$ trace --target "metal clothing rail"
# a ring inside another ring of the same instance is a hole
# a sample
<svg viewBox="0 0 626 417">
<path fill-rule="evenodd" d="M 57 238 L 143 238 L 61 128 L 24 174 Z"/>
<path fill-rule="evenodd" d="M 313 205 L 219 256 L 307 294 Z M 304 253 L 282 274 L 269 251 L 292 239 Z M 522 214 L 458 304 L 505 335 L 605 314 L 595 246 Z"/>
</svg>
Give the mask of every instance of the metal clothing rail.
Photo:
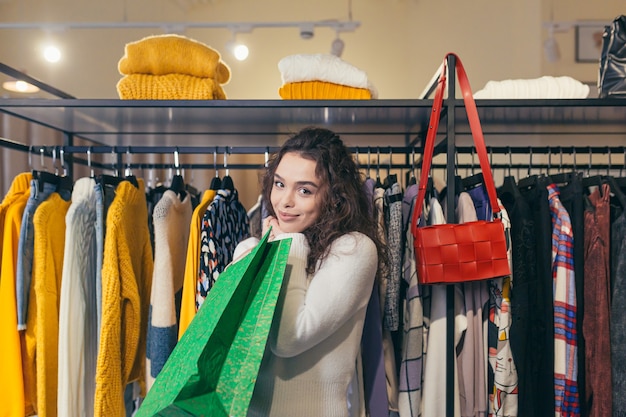
<svg viewBox="0 0 626 417">
<path fill-rule="evenodd" d="M 114 169 L 123 166 L 129 168 L 164 169 L 173 167 L 175 163 L 130 162 L 128 156 L 138 154 L 174 154 L 213 155 L 213 163 L 180 163 L 178 167 L 188 169 L 213 169 L 220 168 L 222 164 L 217 162 L 217 155 L 265 155 L 266 161 L 270 154 L 278 150 L 278 146 L 97 146 L 65 146 L 61 145 L 47 146 L 26 145 L 12 140 L 0 137 L 0 147 L 12 149 L 55 159 L 64 155 L 72 155 L 65 160 L 70 170 L 73 163 L 104 169 Z M 620 169 L 620 164 L 612 164 L 610 160 L 603 162 L 593 161 L 591 155 L 623 155 L 626 169 L 626 146 L 487 146 L 488 155 L 529 155 L 529 163 L 512 162 L 504 163 L 491 163 L 492 170 L 521 169 L 590 169 L 599 170 Z M 354 154 L 361 157 L 367 154 L 368 164 L 361 163 L 362 168 L 405 169 L 418 169 L 421 165 L 420 148 L 399 146 L 358 146 L 349 148 Z M 227 167 L 236 170 L 245 169 L 262 169 L 264 165 L 257 163 L 229 163 Z M 588 163 L 563 162 L 562 155 L 586 155 L 590 157 Z M 109 163 L 90 160 L 90 154 L 116 155 L 118 161 Z M 472 146 L 457 146 L 454 151 L 460 155 L 471 155 L 476 152 Z M 452 164 L 454 169 L 473 169 L 478 165 L 473 162 L 456 163 Z M 532 162 L 532 155 L 549 155 L 548 162 Z M 391 156 L 405 156 L 404 163 L 391 162 Z M 448 164 L 434 163 L 431 168 L 441 170 L 448 168 Z M 387 161 L 381 163 L 382 159 L 388 157 Z M 77 155 L 87 155 L 85 159 Z M 444 152 L 439 148 L 439 155 Z M 552 162 L 553 158 L 561 161 Z"/>
</svg>

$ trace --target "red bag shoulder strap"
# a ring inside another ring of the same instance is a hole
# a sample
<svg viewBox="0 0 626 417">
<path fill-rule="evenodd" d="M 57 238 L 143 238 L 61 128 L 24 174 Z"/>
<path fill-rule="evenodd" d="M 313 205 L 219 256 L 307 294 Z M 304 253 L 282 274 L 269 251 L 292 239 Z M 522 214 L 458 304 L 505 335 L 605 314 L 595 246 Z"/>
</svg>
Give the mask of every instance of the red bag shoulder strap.
<svg viewBox="0 0 626 417">
<path fill-rule="evenodd" d="M 475 147 L 479 160 L 487 193 L 493 213 L 496 215 L 501 211 L 497 202 L 497 196 L 482 130 L 476 106 L 467 76 L 461 61 L 455 53 L 448 53 L 445 57 L 441 73 L 439 77 L 432 108 L 424 149 L 419 187 L 411 222 L 412 234 L 416 235 L 418 221 L 421 214 L 426 191 L 428 178 L 433 156 L 435 142 L 441 115 L 444 91 L 446 86 L 447 62 L 449 56 L 455 56 L 455 66 Z"/>
</svg>

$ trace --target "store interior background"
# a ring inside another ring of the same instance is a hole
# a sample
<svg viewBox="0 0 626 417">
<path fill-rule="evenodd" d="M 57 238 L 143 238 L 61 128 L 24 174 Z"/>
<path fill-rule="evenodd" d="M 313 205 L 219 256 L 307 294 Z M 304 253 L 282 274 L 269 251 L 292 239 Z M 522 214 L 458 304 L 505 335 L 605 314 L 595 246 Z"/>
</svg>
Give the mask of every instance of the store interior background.
<svg viewBox="0 0 626 417">
<path fill-rule="evenodd" d="M 428 84 L 447 52 L 455 52 L 462 58 L 474 91 L 481 89 L 488 80 L 524 79 L 566 75 L 591 85 L 590 97 L 596 96 L 598 62 L 576 62 L 576 23 L 597 24 L 599 30 L 616 16 L 626 13 L 623 0 L 527 0 L 514 2 L 498 0 L 321 0 L 317 1 L 267 0 L 0 0 L 0 61 L 78 98 L 85 99 L 117 99 L 116 84 L 121 77 L 116 67 L 126 44 L 147 36 L 165 33 L 161 28 L 134 29 L 61 29 L 57 24 L 72 22 L 166 22 L 183 24 L 187 22 L 298 22 L 331 20 L 360 22 L 359 27 L 352 32 L 339 33 L 345 44 L 342 58 L 365 72 L 378 91 L 378 99 L 417 99 Z M 220 28 L 189 28 L 180 33 L 215 48 L 232 70 L 232 78 L 224 88 L 228 99 L 239 100 L 279 99 L 280 75 L 277 65 L 280 59 L 291 54 L 328 53 L 337 33 L 329 28 L 316 28 L 312 39 L 301 39 L 298 27 L 283 28 L 258 28 L 248 33 L 239 33 L 237 39 L 246 43 L 251 51 L 248 59 L 242 62 L 233 59 L 225 45 L 233 36 L 231 30 Z M 0 120 L 0 136 L 35 145 L 61 143 L 49 133 L 42 133 L 41 128 L 25 127 L 2 116 Z M 26 156 L 0 150 L 2 192 L 6 192 L 16 171 L 28 167 Z M 554 34 L 561 56 L 555 61 L 548 60 L 544 48 L 551 20 L 559 27 Z M 42 57 L 42 47 L 50 38 L 59 44 L 63 57 L 57 64 L 49 64 Z M 2 27 L 4 23 L 46 23 L 41 29 L 14 29 Z M 25 97 L 2 90 L 2 97 Z M 50 98 L 47 94 L 40 92 L 32 96 Z M 0 83 L 9 77 L 0 74 Z"/>
</svg>

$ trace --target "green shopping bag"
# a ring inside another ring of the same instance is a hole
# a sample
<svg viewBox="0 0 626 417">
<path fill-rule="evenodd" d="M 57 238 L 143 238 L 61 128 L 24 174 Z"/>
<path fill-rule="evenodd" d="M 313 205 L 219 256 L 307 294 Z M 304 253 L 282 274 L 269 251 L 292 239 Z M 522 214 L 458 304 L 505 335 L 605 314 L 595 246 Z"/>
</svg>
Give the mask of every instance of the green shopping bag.
<svg viewBox="0 0 626 417">
<path fill-rule="evenodd" d="M 291 243 L 290 239 L 268 242 L 269 231 L 251 253 L 222 272 L 190 325 L 168 359 L 138 411 L 136 417 L 163 416 L 209 416 L 214 417 L 245 416 L 250 402 L 282 284 Z"/>
</svg>

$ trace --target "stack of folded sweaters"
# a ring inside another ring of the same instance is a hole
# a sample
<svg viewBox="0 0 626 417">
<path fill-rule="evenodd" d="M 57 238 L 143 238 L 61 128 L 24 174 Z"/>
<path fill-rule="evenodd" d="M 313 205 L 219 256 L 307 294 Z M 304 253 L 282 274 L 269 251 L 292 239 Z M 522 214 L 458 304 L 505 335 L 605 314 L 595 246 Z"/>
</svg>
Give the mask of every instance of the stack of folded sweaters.
<svg viewBox="0 0 626 417">
<path fill-rule="evenodd" d="M 279 89 L 279 94 L 282 99 L 294 100 L 301 99 L 347 99 L 352 100 L 377 98 L 377 91 L 369 81 L 366 73 L 338 57 L 330 54 L 297 54 L 288 56 L 280 60 L 278 64 L 283 84 Z"/>
<path fill-rule="evenodd" d="M 123 76 L 116 85 L 120 99 L 152 99 L 173 100 L 196 99 L 200 100 L 227 99 L 222 87 L 230 81 L 230 68 L 222 61 L 219 53 L 203 43 L 178 35 L 169 34 L 152 36 L 127 44 L 125 48 L 125 54 L 118 63 L 118 70 Z"/>
</svg>

